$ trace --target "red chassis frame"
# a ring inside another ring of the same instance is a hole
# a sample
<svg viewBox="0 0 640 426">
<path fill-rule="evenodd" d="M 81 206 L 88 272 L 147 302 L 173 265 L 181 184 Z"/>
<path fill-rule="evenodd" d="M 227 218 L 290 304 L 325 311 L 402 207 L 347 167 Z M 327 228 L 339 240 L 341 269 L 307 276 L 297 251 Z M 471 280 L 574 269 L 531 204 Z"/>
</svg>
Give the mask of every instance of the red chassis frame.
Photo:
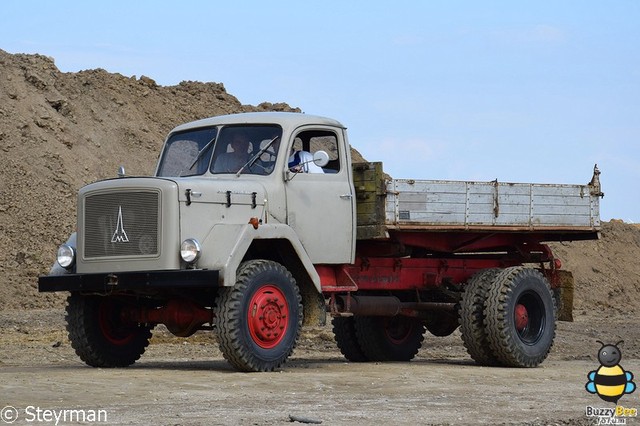
<svg viewBox="0 0 640 426">
<path fill-rule="evenodd" d="M 424 232 L 394 232 L 389 240 L 378 241 L 374 240 L 360 241 L 358 245 L 356 259 L 353 264 L 339 265 L 316 265 L 323 291 L 327 295 L 361 290 L 374 291 L 393 291 L 431 289 L 450 284 L 458 285 L 463 284 L 476 273 L 487 268 L 503 268 L 528 263 L 539 264 L 554 289 L 557 285 L 557 276 L 555 272 L 561 268 L 561 261 L 555 258 L 549 246 L 540 241 L 558 239 L 557 235 L 536 233 Z"/>
</svg>

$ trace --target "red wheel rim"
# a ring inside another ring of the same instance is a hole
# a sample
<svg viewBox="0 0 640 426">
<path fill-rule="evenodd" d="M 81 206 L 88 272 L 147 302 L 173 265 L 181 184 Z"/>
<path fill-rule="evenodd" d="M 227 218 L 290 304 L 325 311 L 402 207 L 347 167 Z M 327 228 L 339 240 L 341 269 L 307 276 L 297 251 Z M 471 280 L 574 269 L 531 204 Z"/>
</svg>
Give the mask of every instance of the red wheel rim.
<svg viewBox="0 0 640 426">
<path fill-rule="evenodd" d="M 400 345 L 407 341 L 413 334 L 414 325 L 412 321 L 402 317 L 384 318 L 384 331 L 387 337 L 393 344 Z"/>
<path fill-rule="evenodd" d="M 111 344 L 120 346 L 129 343 L 135 336 L 135 332 L 125 325 L 120 317 L 121 310 L 117 303 L 105 300 L 100 304 L 98 312 L 99 327 L 105 339 L 111 343 Z"/>
<path fill-rule="evenodd" d="M 287 332 L 289 316 L 289 310 L 285 295 L 280 289 L 272 285 L 265 285 L 259 289 L 252 297 L 249 304 L 248 315 L 248 325 L 250 334 L 254 342 L 263 349 L 270 349 L 276 347 L 283 339 Z"/>
<path fill-rule="evenodd" d="M 535 345 L 543 335 L 547 327 L 546 317 L 547 313 L 546 307 L 541 298 L 535 291 L 527 291 L 519 296 L 513 310 L 513 324 L 515 327 L 517 335 L 522 342 L 527 345 Z"/>
<path fill-rule="evenodd" d="M 514 311 L 515 319 L 516 329 L 521 332 L 526 329 L 529 322 L 528 313 L 527 308 L 522 304 L 517 304 L 515 308 L 515 313 Z"/>
</svg>

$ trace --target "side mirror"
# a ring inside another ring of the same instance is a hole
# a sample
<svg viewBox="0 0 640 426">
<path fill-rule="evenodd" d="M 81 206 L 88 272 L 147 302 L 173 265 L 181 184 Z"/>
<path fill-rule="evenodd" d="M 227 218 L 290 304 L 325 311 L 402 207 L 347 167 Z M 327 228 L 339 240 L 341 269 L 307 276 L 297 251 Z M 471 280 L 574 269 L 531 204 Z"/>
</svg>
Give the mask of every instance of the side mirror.
<svg viewBox="0 0 640 426">
<path fill-rule="evenodd" d="M 313 155 L 313 160 L 314 164 L 320 167 L 325 167 L 329 162 L 329 156 L 326 151 L 320 150 L 316 151 Z"/>
</svg>

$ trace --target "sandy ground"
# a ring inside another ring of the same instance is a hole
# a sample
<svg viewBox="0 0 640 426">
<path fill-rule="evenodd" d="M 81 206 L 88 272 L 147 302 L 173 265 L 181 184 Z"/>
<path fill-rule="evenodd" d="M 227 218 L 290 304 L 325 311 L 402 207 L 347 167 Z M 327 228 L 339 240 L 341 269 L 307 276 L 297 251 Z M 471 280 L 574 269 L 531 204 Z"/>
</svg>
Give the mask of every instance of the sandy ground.
<svg viewBox="0 0 640 426">
<path fill-rule="evenodd" d="M 350 424 L 597 424 L 597 420 L 585 415 L 586 406 L 614 407 L 584 390 L 588 372 L 599 367 L 596 356 L 599 345 L 595 340 L 614 342 L 624 339 L 622 366 L 629 371 L 640 371 L 640 323 L 621 318 L 603 320 L 580 316 L 575 323 L 559 323 L 554 350 L 541 367 L 533 369 L 478 367 L 467 357 L 458 332 L 446 338 L 427 337 L 417 359 L 407 363 L 347 363 L 337 349 L 329 326 L 305 329 L 293 356 L 282 370 L 272 373 L 237 373 L 224 360 L 211 333 L 201 332 L 188 339 L 175 338 L 161 328 L 157 330 L 147 351 L 135 366 L 121 369 L 98 369 L 85 366 L 75 355 L 67 340 L 61 309 L 31 311 L 6 311 L 0 314 L 3 347 L 0 353 L 0 407 L 11 406 L 17 409 L 17 424 L 56 424 L 56 415 L 61 417 L 57 424 L 92 423 L 89 418 L 77 423 L 79 412 L 66 412 L 68 422 L 63 422 L 64 410 L 84 410 L 84 415 L 99 414 L 106 424 L 207 425 L 216 424 L 267 425 L 290 424 L 291 418 L 333 425 Z M 639 408 L 638 393 L 622 396 L 618 404 L 632 408 Z M 9 417 L 16 414 L 9 408 L 3 414 Z M 626 423 L 631 424 L 637 419 L 629 418 Z"/>
</svg>

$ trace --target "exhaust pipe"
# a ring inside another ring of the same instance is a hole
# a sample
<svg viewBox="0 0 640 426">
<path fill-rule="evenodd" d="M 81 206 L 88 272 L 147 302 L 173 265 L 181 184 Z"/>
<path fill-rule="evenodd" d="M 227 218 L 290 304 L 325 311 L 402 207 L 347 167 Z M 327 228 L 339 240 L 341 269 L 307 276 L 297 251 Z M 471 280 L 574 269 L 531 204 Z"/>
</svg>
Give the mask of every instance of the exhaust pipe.
<svg viewBox="0 0 640 426">
<path fill-rule="evenodd" d="M 340 312 L 349 313 L 360 316 L 395 316 L 399 314 L 401 310 L 402 303 L 396 296 L 352 296 L 348 297 L 339 294 L 336 298 L 336 303 Z"/>
<path fill-rule="evenodd" d="M 336 307 L 339 314 L 350 314 L 360 316 L 385 316 L 389 317 L 399 315 L 418 316 L 427 311 L 441 311 L 455 312 L 456 308 L 456 303 L 438 302 L 403 302 L 395 296 L 369 296 L 355 295 L 351 296 L 341 295 L 336 295 Z"/>
</svg>

